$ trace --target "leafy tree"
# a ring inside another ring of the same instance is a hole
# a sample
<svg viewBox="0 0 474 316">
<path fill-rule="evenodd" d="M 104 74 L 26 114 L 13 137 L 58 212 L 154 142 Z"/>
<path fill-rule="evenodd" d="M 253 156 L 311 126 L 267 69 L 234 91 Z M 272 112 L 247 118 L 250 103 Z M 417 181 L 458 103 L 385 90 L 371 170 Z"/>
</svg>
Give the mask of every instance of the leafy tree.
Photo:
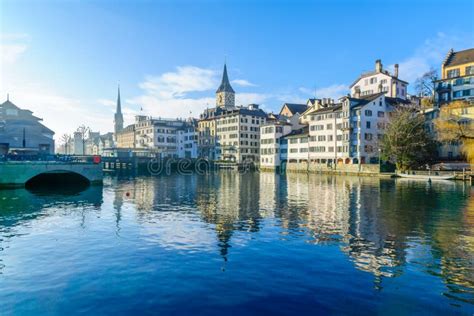
<svg viewBox="0 0 474 316">
<path fill-rule="evenodd" d="M 418 168 L 426 164 L 431 164 L 436 156 L 436 143 L 425 129 L 425 121 L 423 116 L 411 110 L 405 108 L 401 108 L 392 112 L 390 122 L 387 127 L 386 132 L 381 142 L 382 158 L 387 160 L 395 164 L 398 170 L 403 171 Z"/>
<path fill-rule="evenodd" d="M 462 151 L 470 162 L 474 162 L 474 106 L 464 101 L 455 101 L 443 106 L 440 110 L 439 117 L 434 122 L 438 137 L 439 140 L 445 142 L 460 142 Z"/>
</svg>

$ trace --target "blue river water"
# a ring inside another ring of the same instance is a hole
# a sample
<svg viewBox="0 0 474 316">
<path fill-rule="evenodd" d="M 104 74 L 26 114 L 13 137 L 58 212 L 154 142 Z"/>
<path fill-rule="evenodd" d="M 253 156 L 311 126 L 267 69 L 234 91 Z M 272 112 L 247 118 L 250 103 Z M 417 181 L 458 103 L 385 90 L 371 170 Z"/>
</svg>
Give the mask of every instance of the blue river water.
<svg viewBox="0 0 474 316">
<path fill-rule="evenodd" d="M 107 177 L 103 187 L 95 186 L 81 190 L 0 190 L 0 315 L 50 315 L 67 314 L 109 315 L 136 314 L 183 315 L 342 315 L 474 315 L 474 187 L 458 182 L 422 182 L 401 180 L 296 174 L 248 173 L 221 172 L 209 175 L 177 175 L 154 177 Z"/>
</svg>

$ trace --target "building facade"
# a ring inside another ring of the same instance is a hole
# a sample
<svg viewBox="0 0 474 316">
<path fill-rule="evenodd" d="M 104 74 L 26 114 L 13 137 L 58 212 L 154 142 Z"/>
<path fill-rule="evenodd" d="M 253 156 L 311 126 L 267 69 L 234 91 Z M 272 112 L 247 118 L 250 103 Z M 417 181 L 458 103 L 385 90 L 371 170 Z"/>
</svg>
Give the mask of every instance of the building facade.
<svg viewBox="0 0 474 316">
<path fill-rule="evenodd" d="M 438 80 L 435 84 L 435 100 L 438 106 L 449 102 L 459 100 L 465 100 L 470 102 L 474 102 L 474 48 L 466 50 L 455 52 L 451 49 L 443 62 L 441 68 L 441 80 Z"/>
<path fill-rule="evenodd" d="M 198 153 L 200 157 L 212 160 L 221 160 L 239 163 L 247 161 L 259 162 L 260 126 L 266 122 L 266 113 L 260 109 L 258 105 L 252 104 L 245 106 L 235 106 L 235 92 L 232 87 L 228 77 L 226 65 L 224 65 L 222 80 L 220 85 L 216 92 L 216 108 L 207 109 L 201 114 L 198 123 Z"/>
<path fill-rule="evenodd" d="M 239 163 L 246 161 L 259 162 L 260 132 L 260 128 L 266 121 L 266 113 L 260 109 L 257 104 L 252 104 L 245 107 L 241 106 L 223 111 L 216 119 L 216 125 L 217 139 L 218 143 L 217 148 L 218 159 L 228 161 Z"/>
<path fill-rule="evenodd" d="M 164 158 L 197 158 L 197 134 L 196 121 L 192 119 L 188 120 L 155 118 L 148 116 L 139 115 L 135 117 L 135 123 L 126 127 L 121 131 L 117 133 L 117 148 L 140 152 L 147 152 L 152 155 Z"/>
<path fill-rule="evenodd" d="M 399 72 L 399 68 L 398 64 L 395 64 L 393 74 L 383 68 L 381 60 L 380 59 L 375 61 L 375 67 L 374 71 L 364 73 L 350 86 L 351 96 L 355 97 L 356 95 L 365 96 L 372 95 L 378 93 L 385 92 L 387 97 L 406 99 L 407 97 L 407 92 L 408 82 L 402 80 L 398 78 Z"/>
<path fill-rule="evenodd" d="M 4 155 L 8 153 L 29 154 L 54 154 L 55 150 L 54 141 L 54 132 L 41 123 L 42 119 L 35 116 L 30 110 L 21 109 L 8 99 L 0 105 L 0 155 Z"/>
</svg>

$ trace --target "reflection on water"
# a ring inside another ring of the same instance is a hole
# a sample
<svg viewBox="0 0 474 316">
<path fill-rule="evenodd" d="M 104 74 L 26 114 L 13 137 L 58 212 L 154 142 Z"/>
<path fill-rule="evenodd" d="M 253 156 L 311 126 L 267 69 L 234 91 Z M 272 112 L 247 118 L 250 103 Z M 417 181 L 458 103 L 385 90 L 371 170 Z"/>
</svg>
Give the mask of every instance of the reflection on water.
<svg viewBox="0 0 474 316">
<path fill-rule="evenodd" d="M 159 253 L 166 257 L 171 251 L 182 259 L 167 259 L 173 272 L 189 274 L 189 283 L 205 283 L 196 275 L 201 268 L 203 274 L 216 282 L 222 278 L 208 271 L 215 254 L 221 258 L 221 271 L 231 270 L 234 275 L 247 275 L 248 286 L 232 290 L 234 301 L 256 294 L 251 289 L 267 285 L 258 295 L 273 292 L 274 282 L 283 287 L 278 294 L 289 297 L 310 286 L 317 292 L 325 287 L 319 283 L 326 278 L 322 270 L 333 265 L 345 270 L 334 271 L 330 281 L 341 296 L 359 295 L 360 304 L 369 311 L 375 308 L 367 301 L 367 295 L 392 295 L 394 301 L 400 301 L 416 292 L 416 285 L 427 290 L 420 304 L 437 312 L 472 310 L 474 291 L 474 206 L 473 189 L 461 183 L 433 183 L 387 180 L 375 178 L 338 177 L 294 174 L 284 176 L 267 173 L 240 174 L 225 172 L 216 175 L 125 178 L 108 178 L 104 188 L 96 187 L 66 195 L 34 192 L 23 190 L 0 191 L 0 269 L 7 277 L 10 263 L 18 263 L 9 256 L 11 240 L 41 233 L 34 229 L 36 223 L 50 216 L 67 223 L 78 222 L 71 230 L 87 229 L 97 243 L 109 243 L 108 251 L 115 252 L 118 246 L 126 242 L 131 248 L 122 249 L 123 262 L 113 263 L 121 268 L 126 267 L 131 280 L 151 263 L 145 259 Z M 272 260 L 281 266 L 276 270 L 290 275 L 293 283 L 283 278 L 273 281 L 264 269 L 272 269 Z M 363 283 L 368 277 L 372 286 L 359 289 L 362 293 L 347 290 L 356 279 Z M 138 255 L 142 256 L 140 270 L 130 269 L 130 261 L 137 260 Z M 69 256 L 69 249 L 55 249 L 60 255 Z M 96 247 L 88 252 L 76 254 L 83 261 Z M 297 277 L 307 269 L 307 279 Z M 73 240 L 78 247 L 87 247 L 78 240 Z M 252 270 L 252 264 L 263 268 L 257 272 Z M 373 301 L 385 302 L 381 297 L 372 297 Z M 10 290 L 19 290 L 12 280 Z M 107 256 L 103 251 L 92 255 Z M 227 279 L 227 284 L 238 281 Z M 54 226 L 50 234 L 56 234 Z M 4 294 L 0 289 L 0 300 Z"/>
</svg>

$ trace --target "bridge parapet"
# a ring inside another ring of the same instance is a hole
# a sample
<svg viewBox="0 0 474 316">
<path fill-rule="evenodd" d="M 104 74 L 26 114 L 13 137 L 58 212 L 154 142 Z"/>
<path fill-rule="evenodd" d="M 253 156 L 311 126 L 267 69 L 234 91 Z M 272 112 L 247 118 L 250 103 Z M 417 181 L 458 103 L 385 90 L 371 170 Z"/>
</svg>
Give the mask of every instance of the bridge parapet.
<svg viewBox="0 0 474 316">
<path fill-rule="evenodd" d="M 4 161 L 0 163 L 0 187 L 13 187 L 24 186 L 28 181 L 37 176 L 43 174 L 64 174 L 65 177 L 69 174 L 77 174 L 88 180 L 92 184 L 98 184 L 102 183 L 103 177 L 102 165 L 85 161 L 86 162 L 72 162 L 50 161 Z"/>
</svg>

